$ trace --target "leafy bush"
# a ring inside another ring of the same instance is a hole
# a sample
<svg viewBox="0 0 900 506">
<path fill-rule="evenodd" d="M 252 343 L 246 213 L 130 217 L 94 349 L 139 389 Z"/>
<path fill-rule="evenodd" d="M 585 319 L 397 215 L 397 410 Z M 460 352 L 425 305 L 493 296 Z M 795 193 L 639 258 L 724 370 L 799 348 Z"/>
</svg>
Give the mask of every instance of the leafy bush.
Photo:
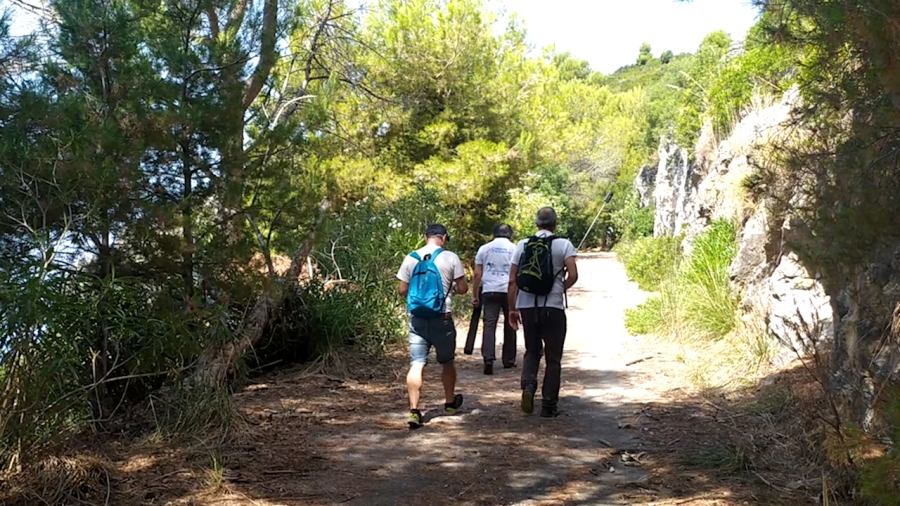
<svg viewBox="0 0 900 506">
<path fill-rule="evenodd" d="M 645 237 L 626 243 L 621 244 L 615 249 L 624 265 L 629 278 L 637 282 L 640 288 L 647 291 L 657 291 L 665 278 L 676 268 L 680 254 L 680 238 L 670 237 Z"/>
<path fill-rule="evenodd" d="M 368 198 L 346 205 L 342 213 L 333 216 L 325 225 L 312 255 L 320 268 L 319 277 L 287 298 L 284 316 L 270 351 L 276 354 L 285 354 L 292 359 L 303 360 L 333 353 L 338 348 L 349 345 L 370 353 L 382 352 L 387 343 L 403 337 L 405 306 L 397 291 L 396 273 L 406 255 L 424 244 L 424 231 L 428 224 L 438 222 L 446 223 L 452 240 L 448 248 L 452 250 L 455 243 L 454 217 L 441 206 L 435 190 L 419 186 L 411 193 L 395 201 L 384 198 Z"/>
<path fill-rule="evenodd" d="M 785 46 L 772 43 L 764 37 L 763 24 L 757 24 L 752 28 L 744 45 L 744 53 L 728 61 L 706 91 L 708 108 L 707 115 L 712 121 L 714 127 L 720 136 L 727 135 L 738 117 L 739 113 L 749 105 L 754 94 L 781 96 L 794 82 L 794 69 L 798 60 L 798 54 Z"/>
<path fill-rule="evenodd" d="M 712 223 L 709 229 L 695 239 L 691 255 L 679 262 L 673 255 L 677 255 L 679 240 L 672 238 L 647 238 L 622 245 L 617 249 L 630 278 L 643 286 L 652 285 L 661 293 L 626 314 L 626 329 L 635 334 L 658 333 L 677 338 L 694 338 L 717 339 L 731 332 L 735 325 L 738 306 L 730 287 L 728 269 L 737 249 L 734 222 L 719 219 Z"/>
<path fill-rule="evenodd" d="M 630 242 L 642 238 L 650 236 L 653 234 L 655 216 L 655 206 L 640 207 L 638 199 L 636 195 L 629 195 L 624 201 L 622 207 L 614 211 L 611 217 L 612 225 L 619 241 Z"/>
<path fill-rule="evenodd" d="M 634 335 L 656 334 L 663 327 L 664 323 L 662 319 L 663 303 L 663 299 L 659 296 L 654 296 L 636 308 L 626 310 L 624 322 L 627 330 Z"/>
<path fill-rule="evenodd" d="M 203 343 L 216 324 L 211 314 L 199 309 L 188 314 L 170 311 L 172 301 L 165 289 L 128 278 L 97 279 L 82 273 L 48 270 L 38 261 L 22 258 L 19 265 L 1 264 L 0 271 L 0 376 L 0 468 L 12 465 L 26 465 L 29 459 L 64 436 L 87 427 L 89 423 L 104 423 L 128 401 L 144 398 L 146 392 L 161 385 L 166 378 L 179 375 L 198 356 Z"/>
<path fill-rule="evenodd" d="M 535 232 L 535 219 L 537 211 L 542 207 L 549 206 L 555 209 L 559 217 L 559 226 L 555 234 L 562 236 L 566 236 L 571 228 L 574 212 L 570 212 L 574 206 L 569 194 L 571 183 L 571 173 L 567 168 L 557 165 L 552 165 L 539 168 L 525 175 L 522 186 L 507 190 L 510 205 L 504 216 L 504 221 L 512 226 L 516 238 L 523 238 Z"/>
</svg>

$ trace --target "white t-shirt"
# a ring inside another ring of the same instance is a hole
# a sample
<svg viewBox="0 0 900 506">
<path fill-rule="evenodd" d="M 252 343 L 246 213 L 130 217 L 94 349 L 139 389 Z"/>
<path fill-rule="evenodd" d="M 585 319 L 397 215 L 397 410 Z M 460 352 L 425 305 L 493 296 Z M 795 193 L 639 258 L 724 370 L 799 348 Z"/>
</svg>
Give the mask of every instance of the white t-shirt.
<svg viewBox="0 0 900 506">
<path fill-rule="evenodd" d="M 482 286 L 485 293 L 492 292 L 507 293 L 508 289 L 510 267 L 516 246 L 509 239 L 501 237 L 483 245 L 479 249 L 475 258 L 475 264 L 483 267 Z"/>
<path fill-rule="evenodd" d="M 443 280 L 444 291 L 447 295 L 445 301 L 444 312 L 449 314 L 452 310 L 451 292 L 450 288 L 454 280 L 460 278 L 464 277 L 465 273 L 463 266 L 459 258 L 455 253 L 444 250 L 433 260 L 440 273 Z M 408 254 L 404 259 L 398 272 L 397 277 L 402 282 L 409 283 L 414 268 L 418 261 Z M 439 248 L 435 245 L 426 245 L 416 251 L 420 258 L 424 258 Z"/>
<path fill-rule="evenodd" d="M 535 298 L 537 298 L 537 306 L 561 309 L 565 310 L 564 299 L 564 281 L 566 274 L 563 272 L 558 275 L 550 292 L 547 296 L 538 296 L 519 290 L 516 303 L 516 309 L 525 309 L 535 307 Z M 564 268 L 566 259 L 577 256 L 576 250 L 569 240 L 561 236 L 553 240 L 551 248 L 551 256 L 554 272 L 559 272 Z M 528 239 L 524 239 L 517 244 L 512 262 L 516 266 L 524 251 L 524 246 Z M 545 230 L 540 230 L 535 235 L 539 237 L 546 237 L 554 234 Z"/>
</svg>

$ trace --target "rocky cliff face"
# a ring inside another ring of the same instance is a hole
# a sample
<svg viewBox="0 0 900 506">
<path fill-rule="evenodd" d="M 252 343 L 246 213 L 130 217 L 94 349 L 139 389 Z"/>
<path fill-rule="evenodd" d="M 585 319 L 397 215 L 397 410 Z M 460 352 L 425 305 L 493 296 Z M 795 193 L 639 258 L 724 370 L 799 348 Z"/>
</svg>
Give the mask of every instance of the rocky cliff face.
<svg viewBox="0 0 900 506">
<path fill-rule="evenodd" d="M 694 192 L 695 185 L 693 167 L 689 160 L 687 150 L 674 143 L 663 142 L 658 151 L 659 161 L 654 184 L 653 198 L 656 208 L 654 231 L 654 236 L 671 235 L 678 235 L 687 221 L 688 215 L 687 207 Z"/>
<path fill-rule="evenodd" d="M 684 233 L 683 250 L 689 255 L 694 238 L 706 230 L 712 221 L 721 218 L 739 220 L 738 252 L 731 268 L 732 282 L 742 301 L 744 312 L 765 319 L 767 330 L 785 344 L 785 358 L 789 358 L 794 349 L 803 350 L 805 346 L 796 335 L 796 330 L 813 323 L 826 335 L 833 334 L 831 300 L 816 274 L 808 271 L 799 260 L 799 256 L 782 243 L 785 230 L 790 228 L 790 221 L 778 222 L 768 214 L 765 203 L 749 201 L 742 183 L 754 171 L 753 158 L 779 134 L 798 102 L 798 95 L 792 90 L 778 103 L 746 114 L 727 139 L 717 143 L 708 128 L 701 135 L 695 150 L 694 162 L 689 160 L 685 149 L 665 141 L 661 144 L 653 197 L 656 208 L 654 233 L 658 236 Z"/>
<path fill-rule="evenodd" d="M 754 172 L 754 157 L 762 157 L 767 146 L 777 145 L 794 108 L 799 104 L 799 95 L 792 90 L 779 102 L 746 114 L 728 138 L 718 143 L 708 130 L 701 136 L 691 162 L 685 149 L 666 141 L 661 143 L 654 184 L 647 183 L 649 171 L 641 171 L 642 197 L 649 187 L 654 186 L 652 202 L 656 207 L 654 234 L 658 236 L 684 234 L 683 249 L 689 254 L 693 239 L 718 218 L 735 219 L 739 225 L 738 251 L 730 269 L 733 287 L 740 298 L 745 318 L 762 318 L 766 329 L 782 343 L 781 363 L 797 357 L 797 353 L 826 352 L 829 376 L 846 418 L 870 429 L 879 426 L 878 405 L 887 385 L 896 384 L 900 373 L 900 244 L 873 252 L 868 265 L 841 279 L 826 279 L 803 262 L 804 252 L 795 250 L 811 236 L 801 219 L 790 215 L 773 216 L 765 201 L 751 201 L 741 183 Z"/>
<path fill-rule="evenodd" d="M 647 166 L 643 166 L 639 171 L 635 181 L 635 187 L 638 192 L 640 207 L 646 207 L 655 204 L 654 193 L 657 175 L 658 171 L 657 167 Z"/>
</svg>

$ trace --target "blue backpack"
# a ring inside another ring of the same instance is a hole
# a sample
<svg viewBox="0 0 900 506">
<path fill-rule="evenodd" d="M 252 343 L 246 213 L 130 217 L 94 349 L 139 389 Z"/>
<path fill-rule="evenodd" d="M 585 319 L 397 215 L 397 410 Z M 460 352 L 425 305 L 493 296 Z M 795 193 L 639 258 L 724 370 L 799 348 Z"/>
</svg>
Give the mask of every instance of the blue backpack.
<svg viewBox="0 0 900 506">
<path fill-rule="evenodd" d="M 432 253 L 422 258 L 414 251 L 410 255 L 418 261 L 413 270 L 410 280 L 407 301 L 408 310 L 412 316 L 424 318 L 436 317 L 442 314 L 445 302 L 443 279 L 433 260 L 444 250 L 439 248 Z"/>
</svg>

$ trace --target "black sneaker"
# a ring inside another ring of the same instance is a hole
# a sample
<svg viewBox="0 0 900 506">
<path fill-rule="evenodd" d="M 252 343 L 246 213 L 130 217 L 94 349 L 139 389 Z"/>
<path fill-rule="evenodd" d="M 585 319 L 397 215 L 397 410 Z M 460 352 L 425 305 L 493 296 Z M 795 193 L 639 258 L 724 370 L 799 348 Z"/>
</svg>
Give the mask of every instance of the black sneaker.
<svg viewBox="0 0 900 506">
<path fill-rule="evenodd" d="M 411 429 L 415 429 L 419 428 L 423 426 L 422 415 L 420 411 L 416 409 L 411 409 L 409 415 L 408 420 L 408 424 Z"/>
<path fill-rule="evenodd" d="M 523 412 L 527 414 L 532 414 L 534 409 L 534 393 L 527 391 L 523 391 L 522 395 L 521 406 Z"/>
<path fill-rule="evenodd" d="M 493 375 L 493 363 L 486 363 L 484 364 L 484 368 L 483 370 L 485 375 Z"/>
<path fill-rule="evenodd" d="M 445 403 L 444 406 L 445 412 L 449 414 L 453 414 L 462 406 L 463 402 L 463 398 L 462 394 L 455 394 L 453 403 Z"/>
<path fill-rule="evenodd" d="M 541 411 L 540 416 L 544 418 L 554 418 L 559 416 L 559 411 L 555 405 L 543 405 Z"/>
</svg>

